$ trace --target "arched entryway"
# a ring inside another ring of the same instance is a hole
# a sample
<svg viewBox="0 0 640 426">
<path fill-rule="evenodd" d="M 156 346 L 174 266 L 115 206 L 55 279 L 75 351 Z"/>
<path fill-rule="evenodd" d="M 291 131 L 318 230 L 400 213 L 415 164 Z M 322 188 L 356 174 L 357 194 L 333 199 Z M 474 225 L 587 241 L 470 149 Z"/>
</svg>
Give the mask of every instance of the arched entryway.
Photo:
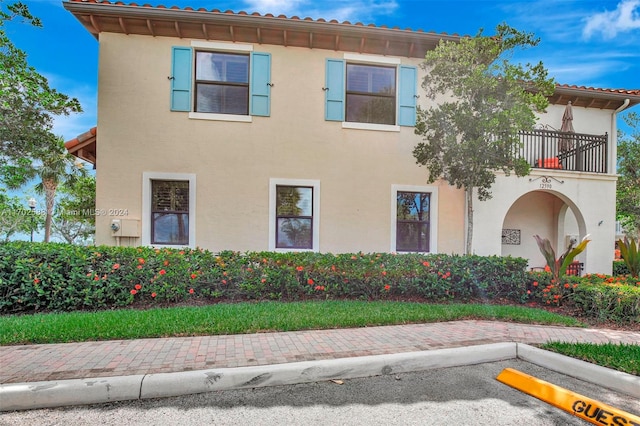
<svg viewBox="0 0 640 426">
<path fill-rule="evenodd" d="M 533 235 L 537 235 L 550 240 L 557 254 L 562 252 L 568 247 L 569 239 L 574 238 L 578 241 L 585 235 L 586 226 L 583 216 L 575 204 L 564 195 L 553 191 L 541 190 L 536 190 L 527 193 L 518 198 L 510 207 L 503 221 L 502 250 L 501 255 L 506 256 L 522 257 L 529 260 L 529 268 L 544 267 L 546 262 L 539 249 Z M 577 259 L 584 263 L 584 253 Z"/>
</svg>

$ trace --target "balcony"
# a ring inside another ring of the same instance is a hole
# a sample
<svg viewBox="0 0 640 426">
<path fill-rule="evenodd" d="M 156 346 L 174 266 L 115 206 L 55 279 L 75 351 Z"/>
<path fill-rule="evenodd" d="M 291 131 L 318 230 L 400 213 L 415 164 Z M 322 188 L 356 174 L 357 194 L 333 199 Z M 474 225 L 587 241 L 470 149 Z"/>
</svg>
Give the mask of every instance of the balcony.
<svg viewBox="0 0 640 426">
<path fill-rule="evenodd" d="M 541 129 L 520 132 L 523 145 L 520 152 L 533 168 L 600 173 L 608 173 L 608 135 L 595 135 L 565 132 Z"/>
</svg>

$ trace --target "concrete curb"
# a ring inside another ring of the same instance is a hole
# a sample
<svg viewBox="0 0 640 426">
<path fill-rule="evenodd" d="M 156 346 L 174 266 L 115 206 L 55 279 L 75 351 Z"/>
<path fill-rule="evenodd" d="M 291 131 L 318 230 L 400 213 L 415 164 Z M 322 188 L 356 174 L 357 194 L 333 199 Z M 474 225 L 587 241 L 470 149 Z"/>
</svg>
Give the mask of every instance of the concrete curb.
<svg viewBox="0 0 640 426">
<path fill-rule="evenodd" d="M 140 385 L 145 375 L 134 375 L 129 376 L 102 377 L 104 378 L 48 381 L 0 385 L 0 411 L 8 411 L 58 407 L 73 405 L 80 405 L 140 399 Z"/>
<path fill-rule="evenodd" d="M 347 379 L 410 372 L 429 369 L 476 364 L 512 359 L 516 357 L 516 343 L 499 343 L 495 344 L 427 351 L 302 362 L 250 367 L 216 369 L 183 373 L 173 373 L 153 374 L 146 376 L 142 384 L 141 399 L 181 395 L 231 389 L 250 388 L 311 382 L 333 379 Z"/>
<path fill-rule="evenodd" d="M 260 366 L 215 369 L 196 371 L 56 381 L 10 384 L 0 385 L 0 411 L 10 411 L 78 405 L 185 395 L 213 391 L 314 382 L 332 379 L 345 379 L 412 372 L 431 369 L 479 364 L 518 358 L 558 372 L 606 387 L 612 390 L 640 398 L 640 378 L 605 368 L 526 345 L 510 342 L 417 352 L 290 363 Z"/>
</svg>

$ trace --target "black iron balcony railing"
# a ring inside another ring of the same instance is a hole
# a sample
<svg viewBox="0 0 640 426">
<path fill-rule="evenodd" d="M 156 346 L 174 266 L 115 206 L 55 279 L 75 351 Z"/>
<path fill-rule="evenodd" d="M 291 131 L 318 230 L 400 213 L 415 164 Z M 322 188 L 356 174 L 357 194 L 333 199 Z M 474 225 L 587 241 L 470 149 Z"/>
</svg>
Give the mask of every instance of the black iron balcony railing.
<svg viewBox="0 0 640 426">
<path fill-rule="evenodd" d="M 594 135 L 538 129 L 531 131 L 521 131 L 521 139 L 523 143 L 521 154 L 533 168 L 552 169 L 600 173 L 608 173 L 608 152 L 607 148 L 608 140 L 608 135 Z"/>
</svg>

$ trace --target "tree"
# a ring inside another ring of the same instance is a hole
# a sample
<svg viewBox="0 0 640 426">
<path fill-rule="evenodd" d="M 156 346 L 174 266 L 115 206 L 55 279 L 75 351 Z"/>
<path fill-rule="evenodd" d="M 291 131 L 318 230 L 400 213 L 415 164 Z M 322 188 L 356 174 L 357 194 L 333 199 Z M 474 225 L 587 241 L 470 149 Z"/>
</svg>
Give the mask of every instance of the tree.
<svg viewBox="0 0 640 426">
<path fill-rule="evenodd" d="M 5 165 L 2 170 L 2 174 L 7 185 L 10 189 L 18 189 L 34 179 L 39 181 L 35 188 L 37 192 L 45 194 L 46 210 L 44 227 L 45 231 L 44 242 L 50 242 L 52 220 L 54 211 L 55 197 L 58 186 L 64 182 L 71 184 L 86 173 L 84 169 L 76 165 L 75 158 L 67 152 L 62 138 L 57 138 L 51 134 L 47 134 L 50 147 L 48 152 L 42 154 L 38 161 L 33 163 L 20 161 L 13 165 Z"/>
<path fill-rule="evenodd" d="M 61 196 L 57 202 L 57 206 L 52 223 L 52 230 L 54 234 L 60 237 L 70 244 L 79 243 L 84 243 L 92 241 L 95 230 L 95 193 L 96 189 L 95 182 L 95 177 L 91 175 L 86 175 L 78 178 L 71 182 L 67 182 L 59 188 L 59 192 Z"/>
<path fill-rule="evenodd" d="M 0 241 L 8 242 L 13 235 L 21 232 L 30 233 L 34 224 L 34 219 L 33 214 L 30 209 L 26 209 L 18 197 L 13 196 L 9 196 L 4 188 L 0 188 Z"/>
<path fill-rule="evenodd" d="M 529 164 L 517 154 L 521 143 L 519 132 L 533 128 L 536 120 L 534 112 L 543 112 L 549 103 L 547 97 L 553 93 L 554 85 L 542 63 L 521 65 L 509 63 L 508 56 L 517 49 L 536 46 L 539 41 L 531 34 L 518 31 L 504 24 L 497 26 L 495 36 L 484 36 L 482 30 L 474 37 L 465 37 L 456 42 L 442 40 L 434 50 L 428 52 L 422 66 L 428 73 L 422 84 L 428 99 L 438 102 L 425 109 L 419 108 L 415 132 L 424 139 L 413 151 L 417 164 L 429 167 L 429 183 L 442 178 L 458 188 L 464 188 L 467 204 L 467 234 L 466 253 L 471 254 L 473 229 L 473 190 L 477 189 L 479 201 L 491 198 L 490 188 L 495 181 L 495 171 L 501 171 L 508 175 L 513 171 L 519 177 L 529 173 Z"/>
<path fill-rule="evenodd" d="M 618 173 L 620 176 L 617 183 L 617 218 L 622 224 L 626 232 L 630 235 L 640 236 L 640 116 L 634 112 L 622 117 L 625 121 L 632 129 L 632 133 L 628 139 L 624 134 L 619 139 L 617 153 L 618 151 Z"/>
<path fill-rule="evenodd" d="M 2 0 L 0 0 L 0 159 L 5 163 L 11 163 L 22 158 L 39 158 L 46 154 L 50 140 L 46 135 L 52 130 L 52 115 L 64 115 L 82 111 L 79 101 L 62 94 L 50 87 L 46 78 L 38 73 L 34 68 L 28 65 L 26 53 L 14 46 L 6 34 L 4 26 L 7 21 L 20 19 L 36 27 L 42 27 L 39 19 L 31 15 L 26 5 L 20 2 L 9 4 L 5 8 Z"/>
</svg>

